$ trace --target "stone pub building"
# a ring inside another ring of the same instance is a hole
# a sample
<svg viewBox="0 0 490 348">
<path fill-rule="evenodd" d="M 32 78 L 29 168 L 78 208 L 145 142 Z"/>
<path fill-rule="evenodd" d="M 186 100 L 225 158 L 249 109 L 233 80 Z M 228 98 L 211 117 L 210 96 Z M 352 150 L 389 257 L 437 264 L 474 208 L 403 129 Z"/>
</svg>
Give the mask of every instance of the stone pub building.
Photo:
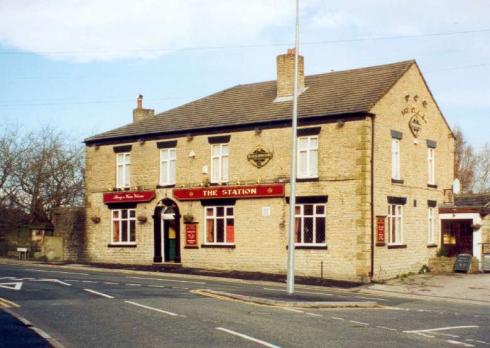
<svg viewBox="0 0 490 348">
<path fill-rule="evenodd" d="M 277 80 L 235 86 L 156 115 L 153 110 L 144 108 L 142 95 L 138 99 L 132 123 L 86 139 L 86 261 L 129 264 L 175 263 L 186 267 L 219 270 L 232 270 L 281 274 L 286 273 L 291 137 L 291 121 L 294 51 L 277 56 Z M 300 55 L 297 204 L 295 209 L 296 275 L 355 281 L 390 278 L 402 273 L 419 270 L 434 255 L 441 242 L 437 207 L 443 200 L 443 190 L 451 188 L 453 177 L 454 137 L 414 60 L 391 64 L 308 76 L 304 76 L 304 60 Z"/>
</svg>

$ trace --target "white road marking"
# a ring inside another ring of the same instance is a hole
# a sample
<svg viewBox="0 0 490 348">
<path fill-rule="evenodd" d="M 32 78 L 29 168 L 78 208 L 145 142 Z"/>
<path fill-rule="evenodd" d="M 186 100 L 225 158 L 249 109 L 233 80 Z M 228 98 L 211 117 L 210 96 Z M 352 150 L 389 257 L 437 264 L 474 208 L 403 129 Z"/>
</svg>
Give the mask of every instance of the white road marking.
<svg viewBox="0 0 490 348">
<path fill-rule="evenodd" d="M 281 309 L 288 311 L 299 313 L 303 313 L 305 312 L 297 309 L 284 307 Z"/>
<path fill-rule="evenodd" d="M 327 296 L 334 296 L 333 294 L 318 292 L 300 291 L 294 291 L 297 293 L 314 294 L 322 295 Z M 269 288 L 263 288 L 264 290 L 277 291 L 285 292 L 288 290 L 283 289 Z M 336 296 L 343 297 L 345 296 L 338 295 Z"/>
<path fill-rule="evenodd" d="M 391 331 L 399 331 L 396 329 L 383 326 L 376 326 L 376 328 L 378 328 Z"/>
<path fill-rule="evenodd" d="M 166 314 L 172 316 L 178 316 L 185 317 L 184 315 L 180 315 L 176 313 L 171 312 L 156 308 L 148 306 L 134 302 L 130 301 L 123 301 L 126 303 L 143 308 L 154 311 Z"/>
<path fill-rule="evenodd" d="M 117 285 L 120 283 L 114 282 L 104 282 L 104 284 L 111 285 Z"/>
<path fill-rule="evenodd" d="M 48 270 L 30 269 L 26 269 L 24 270 L 39 272 L 46 272 L 57 273 L 70 274 L 83 275 L 87 276 L 90 274 L 76 272 L 58 271 L 52 270 Z"/>
<path fill-rule="evenodd" d="M 362 299 L 372 300 L 383 301 L 388 302 L 389 300 L 381 298 L 372 297 L 360 296 L 355 296 L 355 298 Z"/>
<path fill-rule="evenodd" d="M 57 279 L 45 278 L 40 278 L 42 279 L 37 279 L 32 281 L 45 282 L 51 282 L 61 284 L 67 286 L 72 286 L 72 285 L 63 281 Z"/>
<path fill-rule="evenodd" d="M 349 320 L 349 322 L 361 325 L 369 326 L 369 324 L 364 322 L 355 321 L 353 320 Z"/>
<path fill-rule="evenodd" d="M 43 330 L 39 328 L 32 326 L 31 325 L 30 329 L 35 332 L 40 336 L 45 339 L 49 340 L 52 337 L 48 334 Z"/>
<path fill-rule="evenodd" d="M 313 313 L 305 312 L 306 315 L 317 317 L 323 317 L 322 315 Z"/>
<path fill-rule="evenodd" d="M 345 321 L 345 319 L 344 318 L 336 317 L 332 316 L 331 319 L 343 321 Z"/>
<path fill-rule="evenodd" d="M 474 345 L 467 343 L 462 342 L 453 340 L 447 340 L 448 343 L 456 345 L 461 345 L 467 347 L 474 347 Z"/>
<path fill-rule="evenodd" d="M 141 284 L 130 283 L 126 283 L 127 286 L 141 286 Z"/>
<path fill-rule="evenodd" d="M 484 341 L 479 340 L 475 340 L 475 342 L 488 345 L 490 343 L 488 343 Z"/>
<path fill-rule="evenodd" d="M 17 291 L 21 290 L 23 283 L 21 282 L 11 282 L 7 283 L 0 283 L 0 288 L 5 288 L 11 290 L 17 290 Z"/>
<path fill-rule="evenodd" d="M 132 279 L 136 279 L 155 280 L 162 281 L 177 282 L 184 283 L 201 284 L 207 284 L 204 282 L 191 281 L 181 280 L 176 280 L 164 278 L 149 278 L 141 277 L 128 276 L 126 277 Z"/>
<path fill-rule="evenodd" d="M 414 333 L 433 332 L 451 330 L 455 329 L 474 328 L 479 328 L 479 326 L 473 325 L 469 325 L 467 326 L 460 326 L 444 327 L 431 329 L 417 330 L 412 330 L 404 331 L 402 332 L 409 333 Z"/>
<path fill-rule="evenodd" d="M 81 282 L 81 280 L 69 279 L 64 279 L 64 281 L 71 282 Z"/>
<path fill-rule="evenodd" d="M 148 285 L 148 287 L 159 288 L 165 288 L 168 286 L 160 285 Z"/>
<path fill-rule="evenodd" d="M 83 289 L 84 291 L 92 293 L 106 298 L 112 299 L 115 297 L 99 292 L 89 289 Z"/>
<path fill-rule="evenodd" d="M 253 337 L 234 331 L 224 328 L 220 327 L 216 327 L 216 330 L 218 330 L 237 336 L 242 338 L 259 344 L 266 347 L 275 348 L 280 348 L 280 346 L 275 345 Z"/>
<path fill-rule="evenodd" d="M 88 280 L 84 280 L 81 282 L 86 283 L 99 283 L 96 281 Z"/>
</svg>

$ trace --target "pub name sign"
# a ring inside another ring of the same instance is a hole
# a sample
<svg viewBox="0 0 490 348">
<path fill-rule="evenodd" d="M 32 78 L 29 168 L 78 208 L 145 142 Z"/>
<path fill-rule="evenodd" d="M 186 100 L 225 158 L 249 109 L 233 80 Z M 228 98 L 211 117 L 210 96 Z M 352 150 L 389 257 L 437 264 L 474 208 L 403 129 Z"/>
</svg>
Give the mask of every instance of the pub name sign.
<svg viewBox="0 0 490 348">
<path fill-rule="evenodd" d="M 173 192 L 174 197 L 178 200 L 200 200 L 211 199 L 234 198 L 256 198 L 279 197 L 285 197 L 285 188 L 284 184 L 270 184 L 268 185 L 252 185 L 230 186 L 221 186 L 200 188 L 180 189 L 174 189 Z"/>
<path fill-rule="evenodd" d="M 156 195 L 156 191 L 123 191 L 121 192 L 107 192 L 103 194 L 103 201 L 105 204 L 122 203 L 131 203 L 148 202 L 152 200 Z"/>
</svg>

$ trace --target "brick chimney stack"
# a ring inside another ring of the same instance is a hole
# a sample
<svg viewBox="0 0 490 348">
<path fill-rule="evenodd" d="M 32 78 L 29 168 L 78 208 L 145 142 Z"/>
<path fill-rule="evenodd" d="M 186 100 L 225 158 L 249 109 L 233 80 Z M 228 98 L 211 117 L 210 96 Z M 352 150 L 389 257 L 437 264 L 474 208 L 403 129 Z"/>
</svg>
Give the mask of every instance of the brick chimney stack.
<svg viewBox="0 0 490 348">
<path fill-rule="evenodd" d="M 294 78 L 295 49 L 288 49 L 286 54 L 277 55 L 277 98 L 286 97 L 290 97 L 293 95 L 294 83 Z M 304 57 L 300 55 L 298 57 L 298 91 L 299 93 L 303 92 L 305 88 L 304 77 Z"/>
<path fill-rule="evenodd" d="M 141 121 L 141 120 L 153 117 L 155 113 L 153 109 L 144 109 L 143 106 L 143 95 L 140 94 L 137 99 L 137 108 L 133 110 L 133 123 L 136 122 Z"/>
</svg>

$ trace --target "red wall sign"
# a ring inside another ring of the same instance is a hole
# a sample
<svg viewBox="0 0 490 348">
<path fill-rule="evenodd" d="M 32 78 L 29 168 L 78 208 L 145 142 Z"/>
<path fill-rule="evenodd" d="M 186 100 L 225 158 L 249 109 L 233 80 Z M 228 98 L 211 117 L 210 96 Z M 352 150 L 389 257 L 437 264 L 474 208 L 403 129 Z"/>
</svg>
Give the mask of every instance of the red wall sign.
<svg viewBox="0 0 490 348">
<path fill-rule="evenodd" d="M 385 217 L 383 216 L 380 216 L 376 217 L 376 244 L 377 246 L 381 246 L 385 245 Z"/>
<path fill-rule="evenodd" d="M 285 188 L 284 184 L 270 184 L 268 185 L 254 185 L 232 186 L 221 186 L 201 188 L 181 189 L 174 189 L 173 192 L 174 197 L 178 200 L 200 200 L 209 199 L 232 198 L 254 198 L 277 197 L 284 197 L 285 193 Z"/>
<path fill-rule="evenodd" d="M 114 203 L 119 203 L 148 202 L 152 200 L 156 195 L 155 191 L 123 191 L 121 192 L 109 192 L 103 194 L 103 201 L 105 204 Z"/>
<path fill-rule="evenodd" d="M 186 242 L 186 246 L 197 247 L 197 224 L 186 224 L 185 226 L 186 232 L 185 230 Z"/>
</svg>

